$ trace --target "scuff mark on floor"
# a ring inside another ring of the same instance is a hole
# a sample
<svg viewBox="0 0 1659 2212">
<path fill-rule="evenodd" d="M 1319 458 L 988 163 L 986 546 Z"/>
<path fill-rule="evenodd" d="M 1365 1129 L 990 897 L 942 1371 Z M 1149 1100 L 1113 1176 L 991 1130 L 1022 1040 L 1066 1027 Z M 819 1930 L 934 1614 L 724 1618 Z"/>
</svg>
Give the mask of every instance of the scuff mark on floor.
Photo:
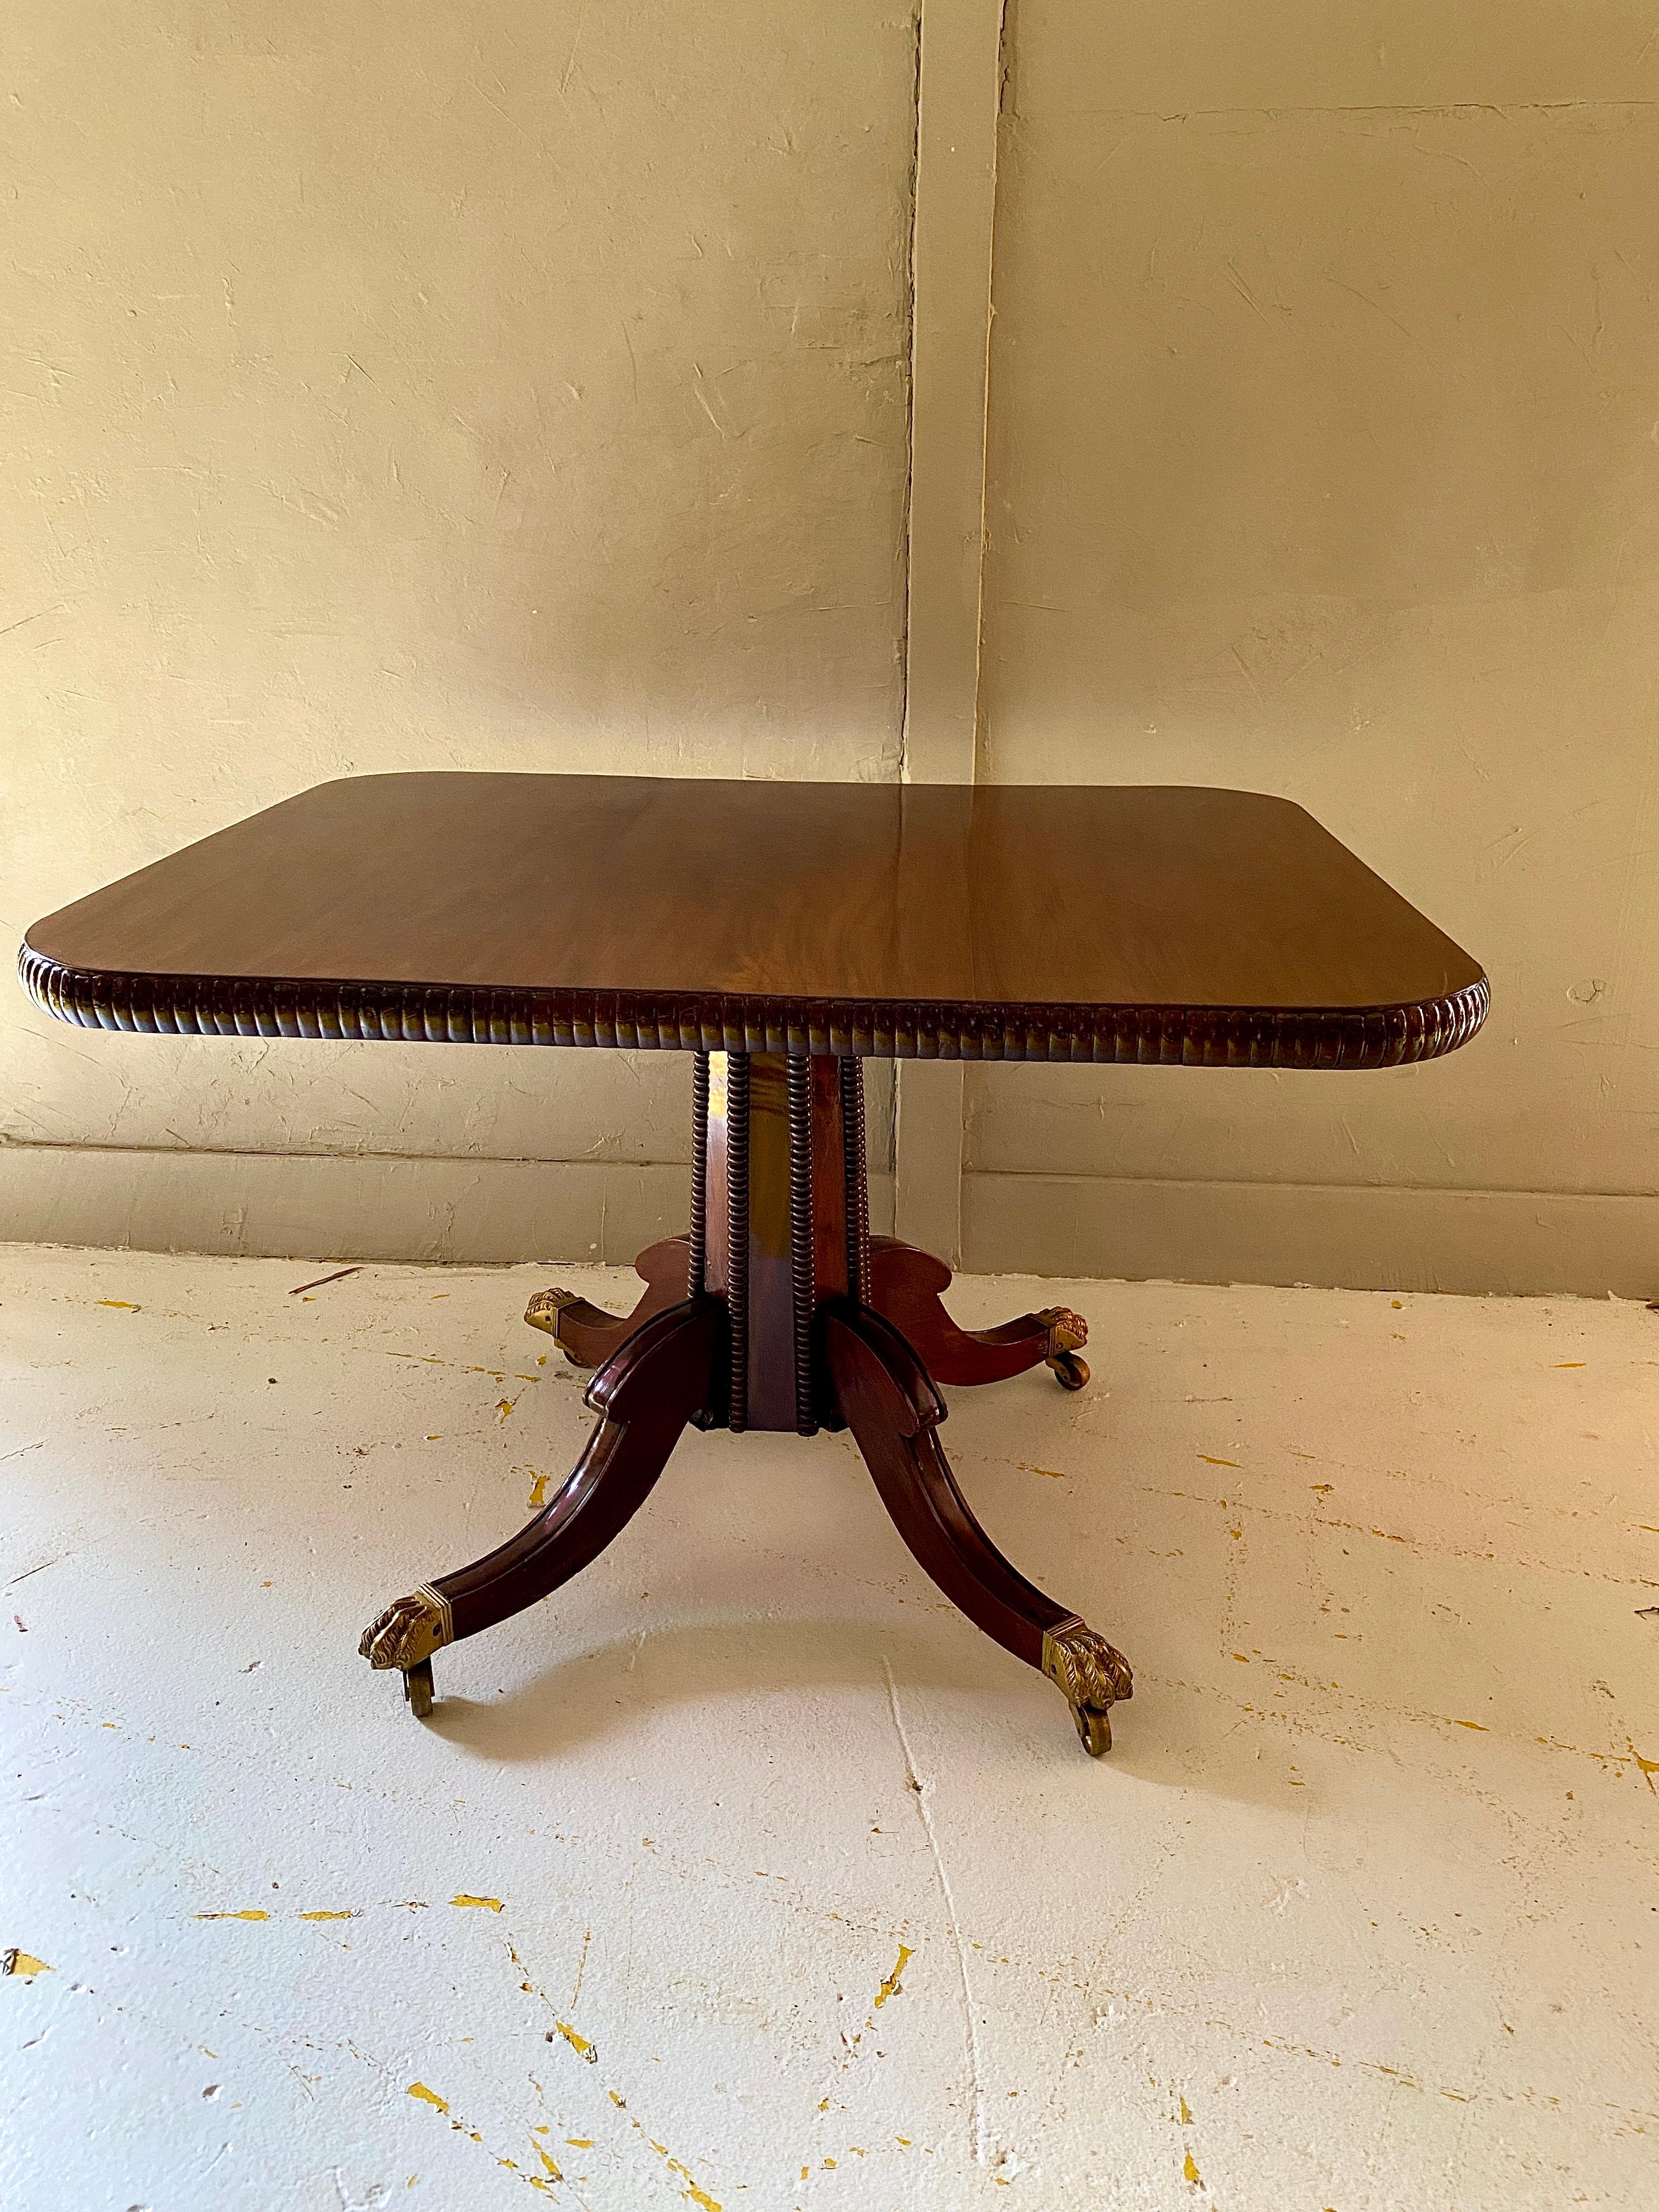
<svg viewBox="0 0 1659 2212">
<path fill-rule="evenodd" d="M 10 1579 L 4 1586 L 9 1589 L 27 1579 L 57 1565 L 75 1555 L 72 1551 L 66 1551 L 21 1572 Z"/>
<path fill-rule="evenodd" d="M 580 1999 L 592 1937 L 592 1928 L 585 1928 L 583 1940 L 568 2009 L 574 2012 Z"/>
</svg>

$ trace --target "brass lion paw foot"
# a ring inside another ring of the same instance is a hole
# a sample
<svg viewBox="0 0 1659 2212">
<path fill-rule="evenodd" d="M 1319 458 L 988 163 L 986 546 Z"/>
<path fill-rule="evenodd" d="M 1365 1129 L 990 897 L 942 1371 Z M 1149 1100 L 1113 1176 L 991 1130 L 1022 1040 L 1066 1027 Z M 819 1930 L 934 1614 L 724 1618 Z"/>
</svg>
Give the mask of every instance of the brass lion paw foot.
<svg viewBox="0 0 1659 2212">
<path fill-rule="evenodd" d="M 534 1294 L 527 1304 L 524 1317 L 527 1324 L 552 1336 L 571 1364 L 580 1366 L 588 1364 L 561 1337 L 559 1324 L 561 1316 L 566 1309 L 587 1304 L 579 1295 L 559 1287 L 550 1287 Z"/>
<path fill-rule="evenodd" d="M 1082 1389 L 1091 1378 L 1087 1363 L 1076 1356 L 1088 1339 L 1087 1323 L 1082 1316 L 1062 1306 L 1040 1310 L 1034 1317 L 1047 1325 L 1049 1335 L 1044 1360 L 1063 1387 L 1072 1391 Z"/>
<path fill-rule="evenodd" d="M 1103 1756 L 1111 1747 L 1110 1705 L 1133 1697 L 1133 1675 L 1127 1661 L 1112 1644 L 1074 1615 L 1044 1632 L 1041 1671 L 1059 1686 L 1070 1705 L 1081 1741 L 1092 1757 Z"/>
<path fill-rule="evenodd" d="M 428 1585 L 393 1602 L 365 1630 L 360 1641 L 359 1652 L 375 1669 L 398 1669 L 403 1673 L 404 1695 L 416 1718 L 425 1718 L 432 1710 L 434 1692 L 431 1660 L 434 1651 L 453 1640 L 453 1621 L 449 1602 Z"/>
</svg>

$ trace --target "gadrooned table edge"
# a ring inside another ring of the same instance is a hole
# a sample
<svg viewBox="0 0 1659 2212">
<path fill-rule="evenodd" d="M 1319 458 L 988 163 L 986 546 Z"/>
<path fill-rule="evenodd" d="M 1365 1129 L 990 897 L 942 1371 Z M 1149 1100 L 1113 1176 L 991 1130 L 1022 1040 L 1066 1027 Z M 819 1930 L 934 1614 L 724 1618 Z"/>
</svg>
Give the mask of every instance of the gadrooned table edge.
<svg viewBox="0 0 1659 2212">
<path fill-rule="evenodd" d="M 149 1034 L 831 1054 L 865 1057 L 1357 1070 L 1407 1065 L 1441 1056 L 1468 1042 L 1483 1024 L 1490 1001 L 1486 978 L 1431 999 L 1361 1008 L 1265 1009 L 1163 1005 L 1088 1006 L 1010 1004 L 967 1009 L 952 1003 L 787 999 L 763 995 L 515 988 L 222 977 L 85 970 L 64 966 L 24 944 L 19 973 L 30 998 L 53 1018 L 85 1028 Z"/>
</svg>

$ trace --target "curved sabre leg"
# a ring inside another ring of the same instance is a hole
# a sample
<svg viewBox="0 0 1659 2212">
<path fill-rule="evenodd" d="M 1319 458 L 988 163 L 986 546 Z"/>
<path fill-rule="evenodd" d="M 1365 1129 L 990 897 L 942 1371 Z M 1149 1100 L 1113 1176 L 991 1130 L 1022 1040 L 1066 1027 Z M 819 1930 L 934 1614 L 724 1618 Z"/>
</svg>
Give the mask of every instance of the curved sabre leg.
<svg viewBox="0 0 1659 2212">
<path fill-rule="evenodd" d="M 945 1309 L 941 1295 L 952 1280 L 950 1267 L 931 1255 L 893 1238 L 871 1239 L 869 1305 L 893 1323 L 917 1352 L 934 1381 L 951 1386 L 972 1386 L 1002 1380 L 1045 1362 L 1066 1389 L 1080 1389 L 1089 1380 L 1089 1367 L 1079 1355 L 1088 1337 L 1087 1322 L 1069 1310 L 1053 1306 L 984 1330 L 963 1330 Z"/>
<path fill-rule="evenodd" d="M 586 1401 L 601 1415 L 574 1470 L 542 1511 L 514 1537 L 475 1563 L 424 1584 L 385 1609 L 364 1632 L 359 1651 L 375 1668 L 404 1672 L 406 1692 L 419 1717 L 430 1709 L 432 1654 L 444 1645 L 477 1633 L 537 1601 L 586 1566 L 617 1535 L 649 1493 L 684 1427 L 710 1406 L 724 1376 L 727 1325 L 724 1308 L 712 1298 L 682 1304 L 648 1320 L 602 1367 L 588 1388 Z"/>
<path fill-rule="evenodd" d="M 551 1335 L 573 1366 L 599 1367 L 653 1316 L 687 1299 L 690 1240 L 684 1235 L 659 1242 L 640 1254 L 635 1262 L 635 1272 L 648 1286 L 629 1314 L 617 1316 L 563 1288 L 551 1287 L 533 1294 L 523 1316 L 529 1325 Z"/>
<path fill-rule="evenodd" d="M 1128 1662 L 1105 1639 L 1021 1576 L 981 1528 L 957 1486 L 936 1433 L 945 1409 L 925 1370 L 903 1337 L 880 1315 L 836 1298 L 818 1310 L 822 1346 L 839 1407 L 860 1448 L 885 1507 L 914 1556 L 950 1599 L 994 1640 L 1053 1680 L 1066 1697 L 1085 1747 L 1097 1757 L 1110 1747 L 1109 1706 L 1133 1694 Z"/>
</svg>

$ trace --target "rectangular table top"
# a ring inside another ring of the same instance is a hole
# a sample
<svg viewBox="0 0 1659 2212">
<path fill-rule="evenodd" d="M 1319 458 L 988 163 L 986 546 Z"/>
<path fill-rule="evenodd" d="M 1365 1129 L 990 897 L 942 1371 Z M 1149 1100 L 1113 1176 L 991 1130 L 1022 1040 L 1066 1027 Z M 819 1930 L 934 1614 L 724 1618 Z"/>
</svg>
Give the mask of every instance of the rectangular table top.
<svg viewBox="0 0 1659 2212">
<path fill-rule="evenodd" d="M 441 772 L 367 775 L 321 784 L 191 845 L 35 923 L 25 939 L 25 981 L 61 1018 L 115 1028 L 1031 1058 L 1193 1059 L 1261 1065 L 1373 1065 L 1448 1050 L 1478 1028 L 1487 999 L 1480 966 L 1295 804 L 1261 794 L 1202 787 L 866 785 Z"/>
</svg>

